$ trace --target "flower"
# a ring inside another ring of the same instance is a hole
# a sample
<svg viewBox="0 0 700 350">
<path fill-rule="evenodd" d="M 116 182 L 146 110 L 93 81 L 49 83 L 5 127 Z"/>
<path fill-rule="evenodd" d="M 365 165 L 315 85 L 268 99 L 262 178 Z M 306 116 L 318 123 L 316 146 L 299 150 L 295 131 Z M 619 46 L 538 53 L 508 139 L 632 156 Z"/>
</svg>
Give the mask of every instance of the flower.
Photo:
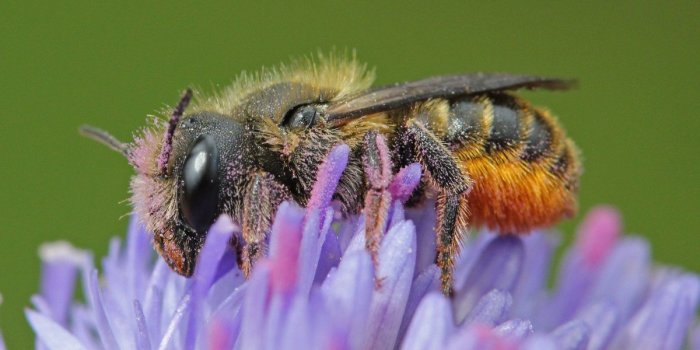
<svg viewBox="0 0 700 350">
<path fill-rule="evenodd" d="M 556 286 L 550 291 L 546 285 L 558 236 L 538 231 L 526 236 L 499 236 L 484 231 L 465 243 L 455 269 L 455 295 L 450 299 L 439 293 L 439 271 L 433 263 L 435 213 L 431 204 L 408 210 L 402 205 L 420 179 L 421 167 L 415 164 L 400 170 L 387 190 L 395 201 L 386 214 L 388 218 L 376 271 L 364 246 L 364 216 L 339 217 L 333 210 L 332 195 L 347 162 L 349 147 L 336 146 L 322 165 L 307 208 L 288 202 L 281 204 L 271 229 L 269 256 L 258 263 L 248 281 L 237 268 L 235 253 L 225 247 L 231 236 L 241 232 L 227 216 L 221 216 L 211 228 L 192 277 L 188 280 L 169 270 L 165 263 L 153 255 L 148 232 L 132 217 L 125 244 L 118 239 L 112 240 L 100 279 L 90 254 L 62 242 L 46 244 L 39 250 L 43 265 L 41 292 L 32 298 L 33 307 L 25 313 L 37 336 L 38 349 L 389 349 L 604 349 L 608 348 L 679 349 L 686 341 L 695 349 L 700 349 L 700 326 L 691 326 L 700 295 L 700 281 L 696 275 L 651 264 L 649 243 L 637 236 L 620 237 L 620 218 L 614 209 L 602 207 L 592 210 L 579 229 L 576 243 L 568 250 L 559 269 Z M 73 294 L 79 276 L 86 302 L 77 301 Z M 375 286 L 375 274 L 380 278 L 380 287 Z"/>
</svg>

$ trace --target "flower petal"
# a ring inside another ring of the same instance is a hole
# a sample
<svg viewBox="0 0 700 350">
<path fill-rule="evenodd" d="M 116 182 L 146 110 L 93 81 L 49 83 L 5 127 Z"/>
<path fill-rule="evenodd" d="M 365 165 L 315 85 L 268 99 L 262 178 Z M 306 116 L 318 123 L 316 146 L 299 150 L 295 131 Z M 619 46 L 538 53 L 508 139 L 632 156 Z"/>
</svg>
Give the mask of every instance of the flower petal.
<svg viewBox="0 0 700 350">
<path fill-rule="evenodd" d="M 700 283 L 696 275 L 676 275 L 672 272 L 664 272 L 672 276 L 661 275 L 659 281 L 646 302 L 630 322 L 615 345 L 623 348 L 646 349 L 679 349 L 683 343 L 686 334 L 696 309 L 700 295 Z"/>
<path fill-rule="evenodd" d="M 415 278 L 411 287 L 411 291 L 407 303 L 399 333 L 399 339 L 403 338 L 411 321 L 414 317 L 414 313 L 425 296 L 430 292 L 437 291 L 440 286 L 439 276 L 440 276 L 439 268 L 433 264 L 422 273 Z"/>
<path fill-rule="evenodd" d="M 41 291 L 40 294 L 50 310 L 49 316 L 59 324 L 65 326 L 67 322 L 68 311 L 73 297 L 79 267 L 83 266 L 90 258 L 89 253 L 75 248 L 67 242 L 61 241 L 57 242 L 43 244 L 39 249 L 39 255 L 42 261 Z"/>
<path fill-rule="evenodd" d="M 553 337 L 559 349 L 566 350 L 582 350 L 586 349 L 590 338 L 590 327 L 584 322 L 580 320 L 573 320 L 558 327 L 549 334 Z"/>
<path fill-rule="evenodd" d="M 358 251 L 344 256 L 332 279 L 323 284 L 322 292 L 328 304 L 332 306 L 331 313 L 342 327 L 348 330 L 348 338 L 353 344 L 353 348 L 359 348 L 365 339 L 367 328 L 367 317 L 369 313 L 374 287 L 374 271 L 370 257 L 366 251 Z"/>
<path fill-rule="evenodd" d="M 287 202 L 283 202 L 279 207 L 272 227 L 272 231 L 270 239 L 270 250 L 271 284 L 276 291 L 283 293 L 289 293 L 296 285 L 297 279 L 299 255 L 299 251 L 302 237 L 302 226 L 304 217 L 304 213 L 302 209 L 294 204 Z"/>
<path fill-rule="evenodd" d="M 334 193 L 341 176 L 347 164 L 350 150 L 348 146 L 343 143 L 332 148 L 325 160 L 318 168 L 316 178 L 316 182 L 312 190 L 310 198 L 307 205 L 307 209 L 312 210 L 321 210 L 321 214 L 325 214 L 325 210 L 328 206 Z"/>
<path fill-rule="evenodd" d="M 503 321 L 507 315 L 513 301 L 510 293 L 494 289 L 482 297 L 470 312 L 465 319 L 465 323 L 476 323 L 484 325 L 493 326 Z"/>
<path fill-rule="evenodd" d="M 369 330 L 368 339 L 365 348 L 383 349 L 390 348 L 394 346 L 405 309 L 406 303 L 409 296 L 416 256 L 416 245 L 415 228 L 411 222 L 406 221 L 396 225 L 388 232 L 383 241 L 379 253 L 379 262 L 377 277 L 381 282 L 381 287 L 375 291 L 368 321 Z"/>
<path fill-rule="evenodd" d="M 484 248 L 464 284 L 465 288 L 457 292 L 455 300 L 456 319 L 461 322 L 478 301 L 485 293 L 494 289 L 509 292 L 513 290 L 520 276 L 524 254 L 524 246 L 519 238 L 511 236 L 499 236 L 494 239 Z"/>
<path fill-rule="evenodd" d="M 35 333 L 46 347 L 51 350 L 75 349 L 77 350 L 86 349 L 81 342 L 60 325 L 46 316 L 30 310 L 25 310 L 25 314 Z"/>
<path fill-rule="evenodd" d="M 615 306 L 612 302 L 601 302 L 603 301 L 589 305 L 584 308 L 578 318 L 582 320 L 589 326 L 591 331 L 590 338 L 587 349 L 590 350 L 605 349 L 608 345 L 617 330 L 620 319 L 619 315 Z"/>
<path fill-rule="evenodd" d="M 135 336 L 137 349 L 142 350 L 151 350 L 151 344 L 145 318 L 140 304 L 138 300 L 134 300 L 134 311 L 136 322 Z"/>
<path fill-rule="evenodd" d="M 500 336 L 516 339 L 523 339 L 530 335 L 534 332 L 533 326 L 531 322 L 527 320 L 516 319 L 512 319 L 504 322 L 493 329 L 495 333 Z"/>
<path fill-rule="evenodd" d="M 421 176 L 421 166 L 417 163 L 412 163 L 399 170 L 390 184 L 388 189 L 391 194 L 393 199 L 398 200 L 404 203 L 408 200 L 413 193 L 415 187 L 419 184 Z"/>
<path fill-rule="evenodd" d="M 445 347 L 447 340 L 451 337 L 455 330 L 452 312 L 450 303 L 442 294 L 433 292 L 426 295 L 418 307 L 404 338 L 401 344 L 401 349 L 406 350 L 437 349 L 441 349 Z"/>
</svg>

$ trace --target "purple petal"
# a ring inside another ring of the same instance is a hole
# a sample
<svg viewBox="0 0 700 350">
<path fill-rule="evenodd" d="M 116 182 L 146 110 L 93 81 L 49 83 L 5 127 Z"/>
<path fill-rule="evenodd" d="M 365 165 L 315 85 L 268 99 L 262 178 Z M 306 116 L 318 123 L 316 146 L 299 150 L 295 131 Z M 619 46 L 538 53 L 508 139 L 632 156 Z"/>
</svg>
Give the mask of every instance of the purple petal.
<svg viewBox="0 0 700 350">
<path fill-rule="evenodd" d="M 445 347 L 447 340 L 451 337 L 455 330 L 451 308 L 449 301 L 441 293 L 431 293 L 425 296 L 420 304 L 401 344 L 401 348 L 405 350 L 436 349 L 441 349 Z"/>
<path fill-rule="evenodd" d="M 494 332 L 499 336 L 506 337 L 519 340 L 524 338 L 530 335 L 534 332 L 533 326 L 531 322 L 527 320 L 516 319 L 512 319 L 502 323 L 494 328 Z"/>
<path fill-rule="evenodd" d="M 307 209 L 312 210 L 321 210 L 324 215 L 325 210 L 328 206 L 334 193 L 340 178 L 347 164 L 350 150 L 348 146 L 343 143 L 332 148 L 325 160 L 318 169 L 316 177 L 316 182 L 312 190 L 310 198 L 307 205 Z"/>
<path fill-rule="evenodd" d="M 222 317 L 216 317 L 210 322 L 206 338 L 207 343 L 205 348 L 213 350 L 226 350 L 234 348 L 235 340 L 235 325 L 233 319 Z"/>
<path fill-rule="evenodd" d="M 459 255 L 457 258 L 454 270 L 454 282 L 455 290 L 460 291 L 465 289 L 467 279 L 471 276 L 471 272 L 474 266 L 481 256 L 483 250 L 498 236 L 489 232 L 484 231 L 474 236 L 467 236 Z M 431 235 L 434 236 L 433 230 L 431 225 Z"/>
<path fill-rule="evenodd" d="M 249 280 L 243 306 L 243 315 L 242 326 L 240 334 L 239 345 L 241 349 L 261 349 L 263 345 L 263 333 L 266 320 L 266 312 L 268 305 L 271 272 L 269 266 L 263 261 L 258 263 Z"/>
<path fill-rule="evenodd" d="M 522 350 L 560 350 L 555 341 L 551 337 L 541 334 L 536 334 L 527 338 L 522 346 Z"/>
<path fill-rule="evenodd" d="M 550 270 L 551 258 L 558 241 L 557 237 L 539 232 L 534 232 L 522 238 L 525 250 L 525 256 L 521 276 L 513 293 L 514 304 L 512 310 L 514 316 L 526 318 L 531 318 L 535 311 L 539 306 L 545 294 L 547 280 Z"/>
<path fill-rule="evenodd" d="M 595 267 L 602 264 L 614 247 L 620 234 L 622 225 L 619 213 L 614 208 L 602 206 L 599 206 L 591 210 L 581 224 L 577 236 L 576 248 L 581 251 L 584 262 L 589 265 Z"/>
<path fill-rule="evenodd" d="M 700 324 L 696 324 L 692 329 L 689 336 L 689 349 L 694 350 L 700 350 Z"/>
<path fill-rule="evenodd" d="M 307 211 L 303 229 L 303 233 L 301 238 L 298 268 L 298 288 L 299 292 L 305 295 L 309 293 L 315 277 L 318 272 L 318 268 L 324 244 L 327 238 L 332 220 L 333 213 L 332 209 L 328 208 L 325 215 L 318 215 L 320 214 L 317 210 Z M 320 223 L 319 221 L 321 217 L 325 217 L 325 223 Z"/>
<path fill-rule="evenodd" d="M 172 317 L 164 333 L 158 348 L 160 350 L 162 350 L 179 347 L 176 343 L 178 340 L 175 336 L 179 330 L 178 327 L 181 322 L 183 318 L 189 314 L 189 309 L 191 298 L 191 294 L 185 294 L 182 298 L 174 312 Z"/>
<path fill-rule="evenodd" d="M 205 242 L 199 254 L 194 273 L 191 280 L 193 287 L 190 309 L 190 313 L 188 329 L 185 340 L 185 348 L 190 349 L 194 348 L 196 337 L 201 321 L 201 307 L 218 271 L 219 263 L 229 246 L 229 242 L 233 234 L 238 228 L 227 215 L 221 215 L 208 231 Z"/>
<path fill-rule="evenodd" d="M 67 242 L 55 242 L 42 245 L 39 250 L 39 254 L 42 261 L 41 294 L 51 312 L 46 314 L 62 326 L 66 325 L 69 307 L 71 304 L 75 288 L 78 268 L 86 263 L 89 258 L 89 254 L 75 248 Z"/>
<path fill-rule="evenodd" d="M 505 318 L 513 302 L 512 297 L 509 293 L 497 290 L 492 290 L 481 298 L 476 305 L 470 312 L 465 319 L 465 323 L 478 323 L 484 325 L 493 326 L 503 321 Z"/>
<path fill-rule="evenodd" d="M 436 236 L 434 232 L 434 228 L 436 223 L 436 214 L 434 209 L 434 202 L 428 201 L 419 208 L 414 208 L 406 210 L 405 216 L 413 222 L 416 227 L 417 248 L 416 269 L 415 267 L 414 277 L 421 273 L 434 264 L 436 255 Z"/>
<path fill-rule="evenodd" d="M 587 348 L 590 336 L 590 328 L 586 323 L 580 320 L 575 320 L 564 324 L 555 329 L 550 335 L 555 341 L 559 349 L 566 350 L 583 350 Z"/>
<path fill-rule="evenodd" d="M 389 218 L 386 228 L 387 230 L 399 223 L 405 220 L 405 211 L 403 206 L 400 201 L 394 201 L 390 207 L 388 216 Z"/>
<path fill-rule="evenodd" d="M 109 322 L 104 306 L 101 292 L 98 283 L 98 279 L 97 270 L 92 270 L 87 277 L 89 286 L 88 295 L 96 320 L 97 329 L 104 347 L 109 350 L 115 350 L 120 349 L 118 345 Z"/>
<path fill-rule="evenodd" d="M 330 306 L 332 304 L 332 313 L 348 332 L 348 337 L 354 348 L 360 347 L 365 339 L 367 328 L 367 321 L 374 288 L 374 271 L 370 257 L 366 251 L 358 251 L 344 256 L 334 275 L 332 280 L 327 280 L 322 287 L 322 293 Z"/>
<path fill-rule="evenodd" d="M 342 252 L 340 246 L 338 235 L 327 231 L 323 234 L 325 237 L 319 258 L 318 265 L 316 269 L 316 273 L 314 279 L 314 284 L 321 284 L 324 280 L 330 271 L 340 263 Z M 300 270 L 305 267 L 300 266 Z M 304 245 L 302 241 L 302 246 Z"/>
<path fill-rule="evenodd" d="M 270 251 L 271 285 L 276 290 L 283 293 L 289 293 L 296 285 L 299 256 L 299 252 L 302 236 L 302 225 L 304 217 L 304 213 L 302 209 L 294 204 L 287 202 L 283 202 L 279 207 L 272 227 L 272 231 L 270 239 Z"/>
<path fill-rule="evenodd" d="M 82 343 L 60 325 L 46 316 L 30 310 L 25 310 L 25 314 L 31 326 L 36 334 L 46 346 L 49 349 L 63 350 L 64 349 L 74 349 L 78 350 L 82 349 L 86 349 Z"/>
<path fill-rule="evenodd" d="M 301 349 L 308 348 L 310 343 L 309 338 L 313 335 L 311 327 L 311 322 L 309 312 L 311 310 L 308 303 L 308 299 L 307 300 L 306 296 L 294 298 L 291 306 L 288 311 L 286 324 L 279 337 L 279 345 L 273 348 L 269 347 L 267 349 Z"/>
<path fill-rule="evenodd" d="M 641 349 L 679 349 L 683 343 L 684 338 L 695 312 L 700 294 L 700 283 L 695 275 L 681 275 L 679 276 L 660 276 L 660 281 L 646 302 L 634 317 L 623 332 L 621 338 L 615 344 L 619 347 Z"/>
<path fill-rule="evenodd" d="M 616 212 L 610 208 L 601 207 L 594 210 L 588 215 L 578 231 L 578 235 L 576 243 L 565 256 L 563 265 L 558 274 L 558 286 L 553 300 L 541 311 L 540 324 L 543 328 L 548 329 L 571 319 L 585 302 L 589 299 L 591 288 L 600 272 L 601 265 L 605 263 L 616 244 L 620 229 L 620 221 Z"/>
<path fill-rule="evenodd" d="M 152 256 L 151 236 L 135 215 L 132 215 L 130 219 L 127 234 L 125 265 L 126 265 L 126 279 L 128 294 L 128 300 L 141 299 L 143 295 L 147 281 L 149 266 Z"/>
<path fill-rule="evenodd" d="M 388 232 L 380 248 L 377 275 L 381 282 L 381 286 L 374 294 L 368 322 L 369 330 L 368 341 L 366 347 L 380 349 L 390 348 L 394 346 L 410 291 L 416 255 L 416 245 L 415 228 L 411 222 L 406 221 L 395 226 Z"/>
<path fill-rule="evenodd" d="M 433 264 L 415 278 L 411 287 L 411 291 L 407 303 L 399 333 L 399 339 L 403 338 L 419 304 L 428 293 L 434 291 L 438 291 L 440 284 L 439 277 L 440 275 L 439 268 Z"/>
<path fill-rule="evenodd" d="M 421 176 L 421 166 L 417 163 L 413 163 L 401 169 L 395 176 L 388 188 L 388 189 L 391 194 L 393 199 L 398 200 L 404 203 L 408 200 L 413 193 L 415 187 L 419 184 Z"/>
<path fill-rule="evenodd" d="M 457 292 L 455 299 L 456 318 L 460 323 L 473 307 L 484 294 L 494 289 L 508 292 L 512 291 L 520 275 L 524 253 L 523 244 L 519 238 L 511 236 L 499 236 L 490 242 L 487 247 L 483 250 L 471 271 L 469 276 L 465 283 L 465 288 Z"/>
<path fill-rule="evenodd" d="M 140 304 L 138 300 L 134 300 L 134 311 L 136 322 L 136 328 L 135 333 L 136 343 L 137 349 L 142 350 L 151 350 L 151 344 L 145 318 Z"/>
<path fill-rule="evenodd" d="M 514 339 L 499 336 L 491 327 L 479 324 L 470 324 L 458 331 L 456 336 L 452 337 L 448 344 L 447 349 L 452 350 L 472 349 L 475 350 L 489 349 L 498 350 L 512 350 L 516 349 L 517 344 Z"/>
<path fill-rule="evenodd" d="M 622 319 L 628 319 L 633 310 L 638 308 L 647 292 L 651 262 L 650 249 L 647 242 L 639 238 L 628 237 L 616 246 L 601 269 L 600 274 L 591 292 L 591 300 L 609 300 L 614 304 Z"/>
<path fill-rule="evenodd" d="M 618 327 L 619 320 L 619 316 L 613 303 L 609 302 L 598 302 L 584 308 L 578 317 L 590 327 L 590 338 L 587 349 L 589 350 L 606 349 Z"/>
</svg>

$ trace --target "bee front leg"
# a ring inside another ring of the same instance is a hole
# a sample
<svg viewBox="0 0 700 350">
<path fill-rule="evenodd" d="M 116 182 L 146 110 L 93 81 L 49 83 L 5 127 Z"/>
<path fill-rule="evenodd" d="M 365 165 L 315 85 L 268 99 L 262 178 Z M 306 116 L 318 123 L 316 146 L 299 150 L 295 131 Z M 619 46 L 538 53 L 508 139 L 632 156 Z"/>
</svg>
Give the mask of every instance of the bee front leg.
<svg viewBox="0 0 700 350">
<path fill-rule="evenodd" d="M 429 175 L 429 182 L 439 190 L 436 206 L 437 214 L 437 225 L 436 229 L 437 239 L 437 253 L 436 262 L 441 270 L 441 283 L 443 292 L 447 295 L 452 295 L 452 277 L 454 262 L 460 247 L 461 232 L 467 227 L 468 217 L 468 208 L 466 196 L 471 186 L 471 181 L 468 176 L 461 171 L 450 151 L 434 134 L 418 121 L 412 120 L 406 132 L 414 145 L 417 158 Z"/>
<path fill-rule="evenodd" d="M 265 255 L 267 251 L 267 246 L 266 237 L 279 204 L 290 196 L 287 188 L 275 180 L 273 176 L 267 173 L 257 173 L 252 175 L 245 190 L 244 199 L 242 223 L 242 229 L 243 241 L 240 245 L 239 266 L 245 276 L 248 277 L 252 271 L 255 262 Z"/>
<path fill-rule="evenodd" d="M 369 131 L 364 138 L 364 147 L 362 155 L 362 162 L 368 190 L 366 194 L 364 210 L 365 218 L 365 245 L 370 254 L 375 268 L 375 272 L 378 262 L 378 252 L 387 219 L 387 215 L 391 202 L 391 197 L 387 189 L 390 183 L 392 175 L 392 165 L 390 157 L 390 153 L 383 137 L 375 131 Z"/>
</svg>

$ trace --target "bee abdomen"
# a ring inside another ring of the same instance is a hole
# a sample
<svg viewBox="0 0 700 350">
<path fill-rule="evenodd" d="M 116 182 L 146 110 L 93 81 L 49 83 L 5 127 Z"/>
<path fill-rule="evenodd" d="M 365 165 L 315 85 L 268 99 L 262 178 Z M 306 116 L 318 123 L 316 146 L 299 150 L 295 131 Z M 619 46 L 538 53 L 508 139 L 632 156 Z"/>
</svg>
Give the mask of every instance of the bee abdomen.
<svg viewBox="0 0 700 350">
<path fill-rule="evenodd" d="M 452 101 L 450 105 L 448 120 L 444 140 L 455 150 L 466 151 L 476 156 L 506 154 L 530 162 L 553 156 L 561 141 L 555 130 L 557 126 L 551 117 L 532 107 L 525 101 L 509 94 L 490 94 L 488 95 L 472 96 Z"/>
<path fill-rule="evenodd" d="M 563 129 L 548 112 L 533 107 L 523 99 L 504 93 L 494 93 L 456 99 L 449 102 L 449 111 L 443 132 L 443 139 L 450 147 L 465 175 L 470 177 L 474 184 L 468 198 L 471 214 L 471 223 L 480 226 L 486 226 L 501 232 L 512 233 L 527 232 L 536 227 L 548 226 L 574 213 L 576 209 L 576 193 L 580 171 L 580 166 L 575 146 L 565 135 Z"/>
</svg>

